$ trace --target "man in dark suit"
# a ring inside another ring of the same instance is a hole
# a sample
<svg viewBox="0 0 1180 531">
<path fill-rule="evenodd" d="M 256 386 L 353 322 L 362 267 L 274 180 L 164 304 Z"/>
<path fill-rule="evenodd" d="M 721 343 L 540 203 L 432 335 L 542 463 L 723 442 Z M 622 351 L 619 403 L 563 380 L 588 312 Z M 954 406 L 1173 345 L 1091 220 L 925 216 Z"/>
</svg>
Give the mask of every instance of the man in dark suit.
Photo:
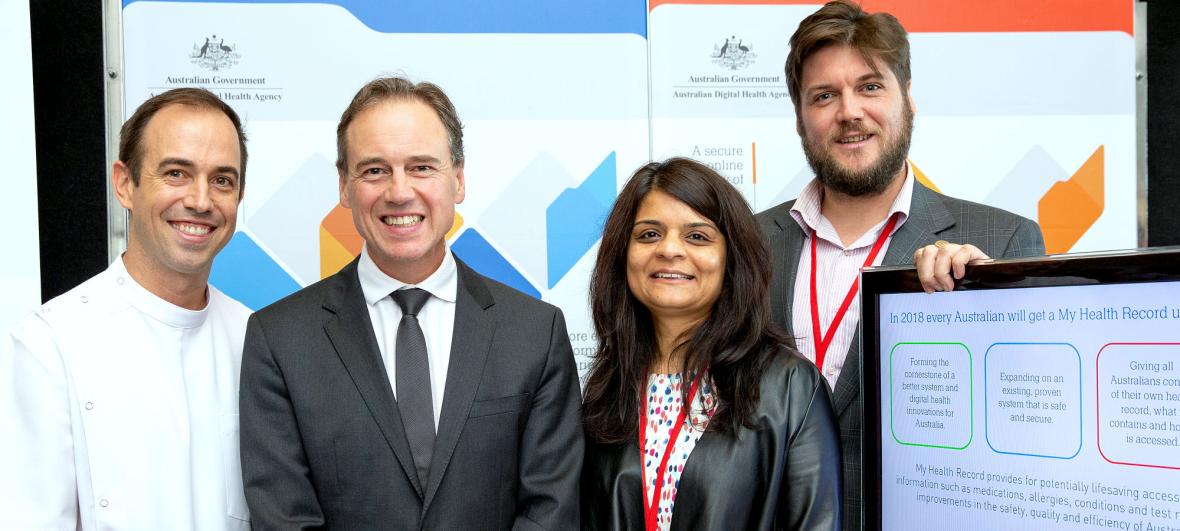
<svg viewBox="0 0 1180 531">
<path fill-rule="evenodd" d="M 944 196 L 919 183 L 906 159 L 912 130 L 913 102 L 910 96 L 910 61 L 907 31 L 888 13 L 867 14 L 852 2 L 830 2 L 802 22 L 792 38 L 785 70 L 805 154 L 817 177 L 795 199 L 759 214 L 760 224 L 773 253 L 772 319 L 796 338 L 800 351 L 817 364 L 833 389 L 834 409 L 838 417 L 844 466 L 843 526 L 845 530 L 862 530 L 862 408 L 858 275 L 863 266 L 916 264 L 927 291 L 953 289 L 952 275 L 961 279 L 966 262 L 991 256 L 1023 256 L 1044 254 L 1044 242 L 1036 223 L 1005 211 Z"/>
<path fill-rule="evenodd" d="M 578 524 L 578 480 L 583 458 L 579 393 L 574 361 L 561 311 L 480 275 L 453 256 L 444 241 L 465 193 L 461 124 L 449 99 L 436 85 L 382 77 L 361 88 L 343 115 L 337 131 L 341 205 L 352 210 L 354 224 L 366 243 L 359 257 L 341 271 L 254 314 L 248 323 L 242 369 L 241 398 L 242 465 L 247 499 L 255 529 L 332 528 L 385 529 L 575 529 Z"/>
</svg>

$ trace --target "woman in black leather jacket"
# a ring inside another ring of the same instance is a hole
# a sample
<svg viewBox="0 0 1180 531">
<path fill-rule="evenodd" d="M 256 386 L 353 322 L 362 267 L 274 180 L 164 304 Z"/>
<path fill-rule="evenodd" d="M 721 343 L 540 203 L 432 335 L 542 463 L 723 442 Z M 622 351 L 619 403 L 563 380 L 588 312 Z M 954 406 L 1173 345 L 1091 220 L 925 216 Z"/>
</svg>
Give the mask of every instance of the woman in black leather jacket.
<svg viewBox="0 0 1180 531">
<path fill-rule="evenodd" d="M 682 529 L 835 530 L 839 528 L 840 462 L 838 437 L 827 386 L 814 365 L 799 356 L 788 339 L 772 329 L 769 320 L 770 261 L 753 216 L 739 192 L 710 168 L 689 159 L 674 159 L 641 167 L 624 187 L 607 219 L 591 283 L 592 314 L 600 345 L 584 391 L 583 411 L 587 442 L 581 489 L 582 528 L 587 529 Z"/>
</svg>

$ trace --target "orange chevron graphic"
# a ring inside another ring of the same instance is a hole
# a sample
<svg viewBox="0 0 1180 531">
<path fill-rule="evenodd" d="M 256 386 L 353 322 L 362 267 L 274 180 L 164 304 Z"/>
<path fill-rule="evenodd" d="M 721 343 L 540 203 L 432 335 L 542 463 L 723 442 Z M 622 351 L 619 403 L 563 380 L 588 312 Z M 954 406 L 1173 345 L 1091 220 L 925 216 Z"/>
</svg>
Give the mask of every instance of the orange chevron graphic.
<svg viewBox="0 0 1180 531">
<path fill-rule="evenodd" d="M 321 279 L 336 273 L 355 258 L 361 251 L 364 241 L 356 231 L 351 215 L 351 211 L 337 204 L 324 218 L 321 223 L 319 233 L 320 245 Z M 463 226 L 463 217 L 456 211 L 453 225 L 445 237 L 449 240 Z"/>
<path fill-rule="evenodd" d="M 1038 220 L 1044 236 L 1047 253 L 1052 254 L 1068 252 L 1103 213 L 1104 205 L 1104 146 L 1100 145 L 1095 151 L 1068 180 L 1055 183 L 1038 203 Z"/>
<path fill-rule="evenodd" d="M 926 174 L 924 174 L 912 160 L 908 161 L 917 181 L 936 192 L 941 193 L 941 191 L 929 178 Z"/>
<path fill-rule="evenodd" d="M 337 204 L 325 217 L 321 223 L 319 232 L 320 238 L 321 278 L 325 278 L 337 272 L 359 254 L 363 244 L 363 240 L 356 231 L 351 216 L 351 211 Z"/>
</svg>

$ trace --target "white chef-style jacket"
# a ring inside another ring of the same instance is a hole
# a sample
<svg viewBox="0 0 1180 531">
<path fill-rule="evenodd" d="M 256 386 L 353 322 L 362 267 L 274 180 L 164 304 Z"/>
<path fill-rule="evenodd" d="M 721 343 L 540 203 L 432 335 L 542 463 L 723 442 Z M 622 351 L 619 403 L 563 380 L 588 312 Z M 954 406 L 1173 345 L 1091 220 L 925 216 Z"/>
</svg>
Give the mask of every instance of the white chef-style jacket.
<svg viewBox="0 0 1180 531">
<path fill-rule="evenodd" d="M 156 297 L 129 277 L 121 258 L 102 273 L 48 303 L 14 327 L 9 338 L 0 339 L 0 527 L 50 529 L 181 530 L 249 529 L 249 517 L 243 493 L 238 446 L 238 382 L 245 327 L 250 310 L 210 286 L 207 307 L 197 312 L 181 308 Z"/>
</svg>

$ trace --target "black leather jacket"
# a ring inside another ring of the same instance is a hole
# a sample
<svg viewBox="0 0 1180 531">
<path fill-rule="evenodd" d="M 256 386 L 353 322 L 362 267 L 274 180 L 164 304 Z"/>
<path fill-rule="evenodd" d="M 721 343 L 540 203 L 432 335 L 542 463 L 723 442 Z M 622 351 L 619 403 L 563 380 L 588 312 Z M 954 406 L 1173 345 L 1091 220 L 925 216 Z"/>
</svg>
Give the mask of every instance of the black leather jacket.
<svg viewBox="0 0 1180 531">
<path fill-rule="evenodd" d="M 772 359 L 762 379 L 759 406 L 755 414 L 756 429 L 742 429 L 735 437 L 707 431 L 695 446 L 682 473 L 674 505 L 671 530 L 836 530 L 840 528 L 841 465 L 839 440 L 828 387 L 813 364 L 783 348 Z M 587 440 L 581 487 L 582 528 L 590 530 L 642 530 L 644 526 L 641 483 L 641 463 L 637 444 L 603 445 Z"/>
</svg>

